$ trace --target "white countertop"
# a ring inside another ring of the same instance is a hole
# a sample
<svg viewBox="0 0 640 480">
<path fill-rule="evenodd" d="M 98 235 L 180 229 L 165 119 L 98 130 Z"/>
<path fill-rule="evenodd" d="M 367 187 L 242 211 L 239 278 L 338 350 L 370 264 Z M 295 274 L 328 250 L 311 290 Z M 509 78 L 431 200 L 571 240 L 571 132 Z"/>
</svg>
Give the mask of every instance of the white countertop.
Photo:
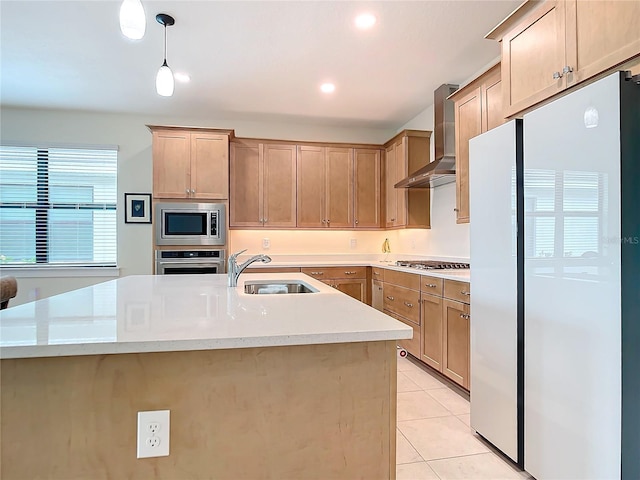
<svg viewBox="0 0 640 480">
<path fill-rule="evenodd" d="M 238 287 L 227 287 L 227 275 L 204 275 L 128 276 L 0 311 L 0 358 L 22 358 L 240 348 L 388 340 L 412 338 L 412 328 L 312 278 L 300 273 L 266 274 L 241 274 Z M 244 281 L 268 279 L 281 280 L 301 280 L 316 289 L 317 293 L 279 295 L 250 295 L 244 293 Z"/>
</svg>

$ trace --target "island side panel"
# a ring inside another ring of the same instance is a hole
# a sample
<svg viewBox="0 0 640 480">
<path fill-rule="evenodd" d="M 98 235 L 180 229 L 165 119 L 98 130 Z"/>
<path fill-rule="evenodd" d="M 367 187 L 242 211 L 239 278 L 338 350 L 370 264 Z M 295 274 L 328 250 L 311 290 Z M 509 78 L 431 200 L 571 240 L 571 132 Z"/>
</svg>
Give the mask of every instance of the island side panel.
<svg viewBox="0 0 640 480">
<path fill-rule="evenodd" d="M 142 479 L 171 478 L 339 478 L 395 479 L 396 373 L 396 349 L 394 341 L 244 349 L 1 360 L 1 478 L 6 480 L 32 478 L 119 478 Z M 137 411 L 170 409 L 171 413 L 171 451 L 168 457 L 136 459 Z"/>
</svg>

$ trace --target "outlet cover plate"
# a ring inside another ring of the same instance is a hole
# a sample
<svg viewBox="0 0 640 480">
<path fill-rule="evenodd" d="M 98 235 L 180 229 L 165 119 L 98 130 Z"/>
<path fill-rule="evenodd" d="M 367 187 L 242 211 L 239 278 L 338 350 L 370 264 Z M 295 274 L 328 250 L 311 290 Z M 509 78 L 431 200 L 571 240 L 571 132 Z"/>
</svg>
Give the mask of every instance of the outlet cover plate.
<svg viewBox="0 0 640 480">
<path fill-rule="evenodd" d="M 137 458 L 143 458 L 168 456 L 170 449 L 170 410 L 159 410 L 157 411 L 144 411 L 138 412 L 137 441 Z"/>
</svg>

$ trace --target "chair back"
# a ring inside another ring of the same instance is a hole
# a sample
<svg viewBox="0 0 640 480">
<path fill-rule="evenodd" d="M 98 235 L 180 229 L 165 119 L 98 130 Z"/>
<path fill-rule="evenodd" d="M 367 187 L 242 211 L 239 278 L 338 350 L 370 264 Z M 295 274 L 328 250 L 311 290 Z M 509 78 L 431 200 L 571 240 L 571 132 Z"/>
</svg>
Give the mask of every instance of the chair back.
<svg viewBox="0 0 640 480">
<path fill-rule="evenodd" d="M 15 277 L 11 276 L 5 276 L 0 278 L 0 309 L 6 309 L 8 305 L 10 299 L 15 297 L 17 293 L 17 282 Z"/>
</svg>

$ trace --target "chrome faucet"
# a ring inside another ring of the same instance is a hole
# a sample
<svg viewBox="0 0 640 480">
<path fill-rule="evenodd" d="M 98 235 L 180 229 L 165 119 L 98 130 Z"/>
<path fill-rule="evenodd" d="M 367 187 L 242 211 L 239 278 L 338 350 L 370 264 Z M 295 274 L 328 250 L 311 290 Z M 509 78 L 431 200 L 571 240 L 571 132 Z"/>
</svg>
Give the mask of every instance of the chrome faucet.
<svg viewBox="0 0 640 480">
<path fill-rule="evenodd" d="M 239 252 L 233 254 L 229 256 L 228 263 L 228 285 L 231 287 L 236 287 L 238 278 L 241 273 L 251 264 L 257 261 L 260 261 L 264 263 L 268 263 L 271 262 L 271 258 L 267 255 L 261 254 L 256 255 L 250 258 L 242 264 L 238 265 L 236 261 L 237 256 L 245 252 L 246 249 Z"/>
</svg>

